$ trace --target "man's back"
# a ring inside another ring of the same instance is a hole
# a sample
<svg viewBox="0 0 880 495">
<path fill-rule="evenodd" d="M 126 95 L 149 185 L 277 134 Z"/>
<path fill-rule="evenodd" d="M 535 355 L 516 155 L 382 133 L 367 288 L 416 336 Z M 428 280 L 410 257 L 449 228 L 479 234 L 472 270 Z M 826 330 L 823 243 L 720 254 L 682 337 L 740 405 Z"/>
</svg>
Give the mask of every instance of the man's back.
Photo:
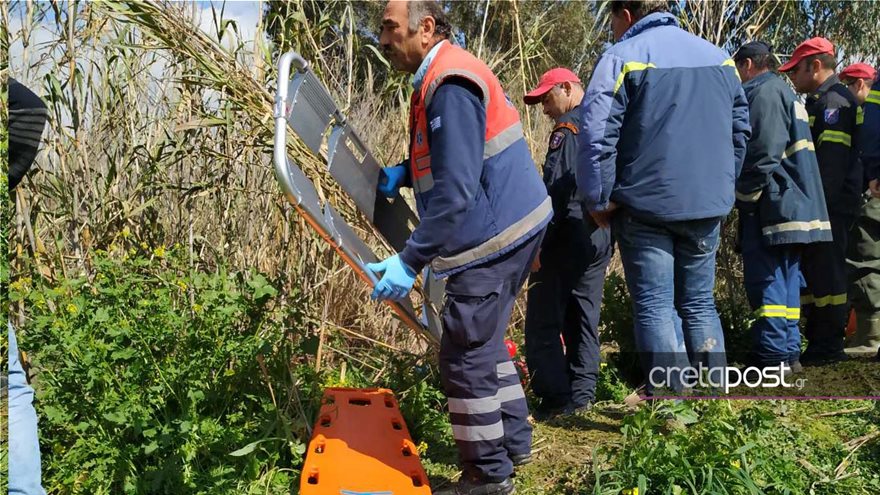
<svg viewBox="0 0 880 495">
<path fill-rule="evenodd" d="M 656 13 L 647 16 L 632 26 L 618 43 L 605 52 L 597 67 L 584 101 L 585 115 L 582 132 L 581 161 L 595 167 L 577 178 L 588 202 L 599 210 L 610 200 L 631 210 L 633 214 L 665 221 L 687 220 L 722 216 L 728 213 L 734 202 L 733 184 L 740 168 L 748 132 L 748 109 L 733 63 L 721 49 L 677 27 L 674 17 L 667 13 Z"/>
</svg>

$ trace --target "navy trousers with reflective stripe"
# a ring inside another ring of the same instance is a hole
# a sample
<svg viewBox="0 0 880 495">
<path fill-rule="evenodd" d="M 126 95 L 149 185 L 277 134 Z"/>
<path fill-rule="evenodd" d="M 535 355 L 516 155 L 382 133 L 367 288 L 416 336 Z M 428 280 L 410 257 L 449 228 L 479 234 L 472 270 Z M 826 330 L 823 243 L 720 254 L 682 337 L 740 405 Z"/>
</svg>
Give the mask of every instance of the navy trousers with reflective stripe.
<svg viewBox="0 0 880 495">
<path fill-rule="evenodd" d="M 760 221 L 756 214 L 740 213 L 741 240 L 745 286 L 748 299 L 756 319 L 751 328 L 753 362 L 760 365 L 777 366 L 781 363 L 791 363 L 797 361 L 800 355 L 801 338 L 798 326 L 800 311 L 800 293 L 802 282 L 800 270 L 800 245 L 769 246 L 764 244 Z"/>
<path fill-rule="evenodd" d="M 530 452 L 532 427 L 527 423 L 528 409 L 524 393 L 503 342 L 506 329 L 516 298 L 543 237 L 543 231 L 513 250 L 494 260 L 450 276 L 446 286 L 446 302 L 442 316 L 443 328 L 439 358 L 441 378 L 448 401 L 453 433 L 459 453 L 459 460 L 467 476 L 490 482 L 502 481 L 512 474 L 513 468 L 509 455 Z"/>
<path fill-rule="evenodd" d="M 837 215 L 831 215 L 833 242 L 817 243 L 804 246 L 802 253 L 801 268 L 807 287 L 801 294 L 802 316 L 806 318 L 804 333 L 809 342 L 805 353 L 824 355 L 843 351 L 845 330 L 848 314 L 848 282 L 846 258 L 849 230 L 854 221 L 852 217 Z"/>
<path fill-rule="evenodd" d="M 544 240 L 541 251 L 541 269 L 530 276 L 525 327 L 526 358 L 532 389 L 546 407 L 564 406 L 569 400 L 580 407 L 594 400 L 600 361 L 598 328 L 605 272 L 613 252 L 610 229 L 603 229 L 579 219 L 566 219 Z M 560 333 L 564 337 L 565 351 L 560 338 Z"/>
</svg>

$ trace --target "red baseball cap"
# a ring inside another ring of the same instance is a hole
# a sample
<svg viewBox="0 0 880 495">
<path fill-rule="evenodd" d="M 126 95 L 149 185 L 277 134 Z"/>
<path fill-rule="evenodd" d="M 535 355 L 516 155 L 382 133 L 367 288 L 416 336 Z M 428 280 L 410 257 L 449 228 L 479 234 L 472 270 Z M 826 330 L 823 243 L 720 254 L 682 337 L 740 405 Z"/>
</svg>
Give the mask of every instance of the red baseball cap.
<svg viewBox="0 0 880 495">
<path fill-rule="evenodd" d="M 798 45 L 788 62 L 779 67 L 779 72 L 787 72 L 794 68 L 798 63 L 806 57 L 819 54 L 829 54 L 834 55 L 834 45 L 828 40 L 821 37 L 814 37 Z"/>
<path fill-rule="evenodd" d="M 848 66 L 840 72 L 839 77 L 842 79 L 875 79 L 876 75 L 875 69 L 866 63 L 856 63 Z"/>
<path fill-rule="evenodd" d="M 525 104 L 530 105 L 536 104 L 540 102 L 543 95 L 545 94 L 556 85 L 566 82 L 573 82 L 582 83 L 577 75 L 569 69 L 560 67 L 549 70 L 542 75 L 540 79 L 537 87 L 523 97 Z"/>
</svg>

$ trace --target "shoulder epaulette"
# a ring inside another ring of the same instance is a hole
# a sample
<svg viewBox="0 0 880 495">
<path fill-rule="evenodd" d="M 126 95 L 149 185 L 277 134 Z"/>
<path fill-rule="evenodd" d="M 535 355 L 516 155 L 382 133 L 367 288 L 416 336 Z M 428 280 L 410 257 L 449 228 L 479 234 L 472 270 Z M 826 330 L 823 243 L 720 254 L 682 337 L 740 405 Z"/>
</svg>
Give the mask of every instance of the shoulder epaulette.
<svg viewBox="0 0 880 495">
<path fill-rule="evenodd" d="M 579 130 L 577 126 L 570 122 L 563 122 L 556 125 L 553 129 L 554 132 L 558 130 L 564 129 L 568 129 L 574 134 L 578 134 Z"/>
</svg>

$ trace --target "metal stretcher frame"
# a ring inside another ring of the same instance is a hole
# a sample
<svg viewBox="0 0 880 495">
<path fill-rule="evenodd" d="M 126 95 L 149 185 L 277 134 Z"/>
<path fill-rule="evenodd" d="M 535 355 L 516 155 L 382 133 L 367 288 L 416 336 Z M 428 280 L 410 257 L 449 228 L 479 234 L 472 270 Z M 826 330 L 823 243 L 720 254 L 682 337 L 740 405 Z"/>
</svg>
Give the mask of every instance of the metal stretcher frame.
<svg viewBox="0 0 880 495">
<path fill-rule="evenodd" d="M 327 127 L 333 122 L 344 122 L 344 118 L 335 107 L 326 90 L 308 69 L 308 62 L 295 52 L 288 52 L 279 59 L 277 89 L 275 101 L 275 126 L 273 158 L 276 177 L 287 200 L 334 249 L 362 280 L 372 287 L 378 282 L 376 275 L 365 267 L 366 263 L 377 261 L 376 256 L 329 204 L 323 206 L 313 184 L 302 171 L 287 155 L 286 135 L 288 122 L 307 146 L 318 155 Z M 440 336 L 436 310 L 426 305 L 424 321 L 417 318 L 409 300 L 401 301 L 385 301 L 405 324 L 425 335 L 432 344 L 439 345 Z M 289 103 L 289 91 L 293 87 L 298 97 L 300 89 L 308 95 Z M 293 81 L 289 80 L 291 64 L 296 64 L 297 72 Z M 301 116 L 293 118 L 292 112 L 302 112 Z M 436 297 L 426 294 L 426 298 L 436 302 Z M 436 287 L 437 283 L 425 283 L 426 287 Z M 306 84 L 310 77 L 317 84 Z M 402 200 L 394 203 L 402 204 L 411 212 Z"/>
</svg>

